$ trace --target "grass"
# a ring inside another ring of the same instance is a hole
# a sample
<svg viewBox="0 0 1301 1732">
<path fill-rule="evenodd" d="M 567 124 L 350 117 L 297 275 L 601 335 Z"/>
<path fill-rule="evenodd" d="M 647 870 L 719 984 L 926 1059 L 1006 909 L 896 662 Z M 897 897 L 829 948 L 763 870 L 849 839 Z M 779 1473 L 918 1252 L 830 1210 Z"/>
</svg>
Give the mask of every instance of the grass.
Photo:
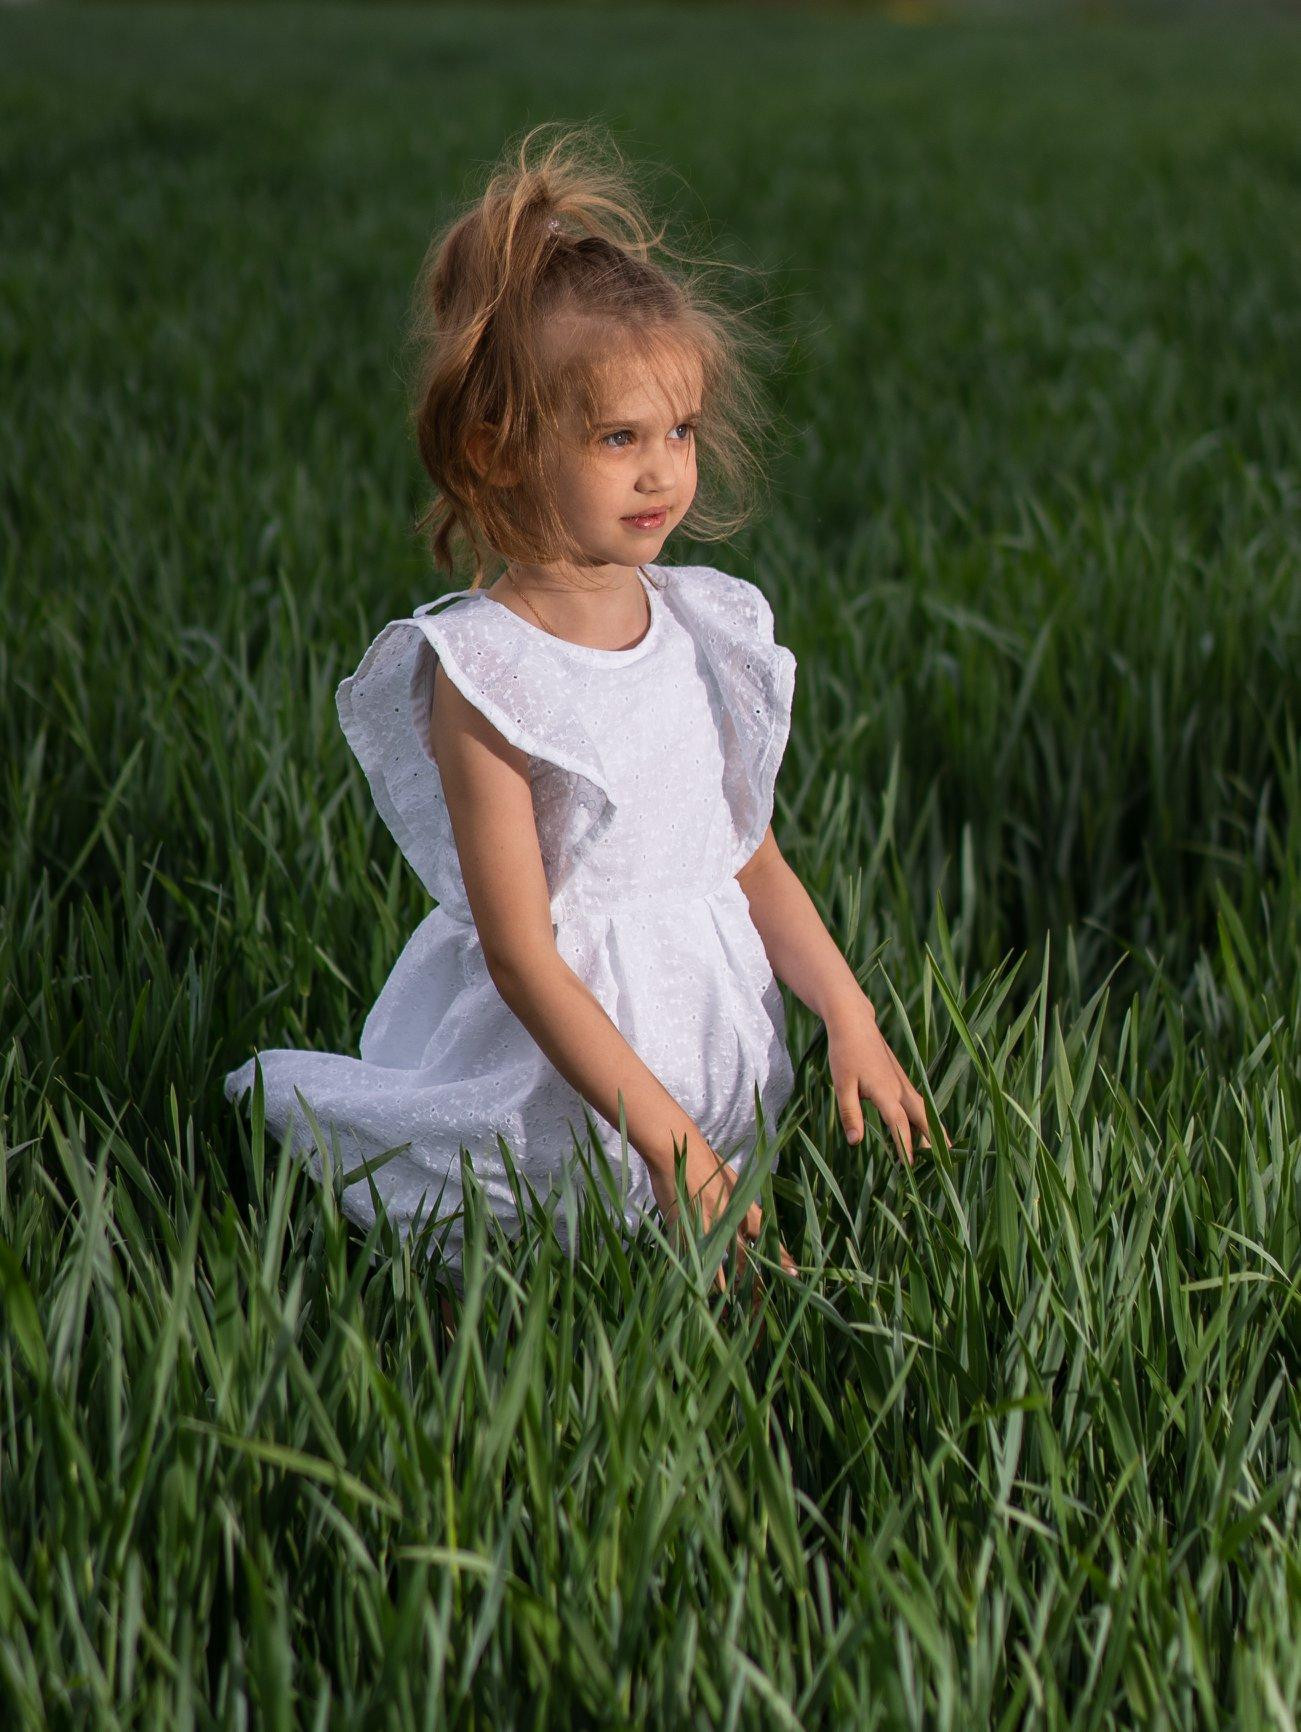
<svg viewBox="0 0 1301 1732">
<path fill-rule="evenodd" d="M 1298 1378 L 1301 838 L 1298 329 L 1301 173 L 1293 111 L 1301 37 L 1268 13 L 1030 18 L 562 8 L 49 8 L 0 17 L 0 335 L 9 383 L 0 412 L 0 750 L 5 847 L 0 859 L 0 1693 L 7 1725 L 1146 1727 L 1293 1727 L 1301 1707 Z M 629 1247 L 585 1206 L 574 1266 L 540 1215 L 517 1245 L 496 1245 L 475 1200 L 455 1342 L 440 1337 L 437 1275 L 384 1235 L 365 1243 L 323 1190 L 221 1099 L 220 1076 L 260 1044 L 352 1051 L 363 1015 L 426 903 L 376 816 L 337 726 L 332 695 L 379 625 L 439 589 L 411 532 L 423 479 L 405 437 L 397 349 L 404 301 L 428 233 L 506 136 L 530 120 L 606 116 L 669 203 L 766 277 L 790 361 L 770 383 L 783 417 L 769 513 L 727 548 L 669 547 L 759 580 L 800 663 L 775 828 L 955 1144 L 905 1170 L 875 1122 L 858 1150 L 840 1136 L 815 1019 L 788 997 L 798 1090 L 753 1178 L 804 1274 L 767 1292 L 760 1318 L 710 1290 L 719 1242 L 673 1257 L 652 1226 Z"/>
</svg>

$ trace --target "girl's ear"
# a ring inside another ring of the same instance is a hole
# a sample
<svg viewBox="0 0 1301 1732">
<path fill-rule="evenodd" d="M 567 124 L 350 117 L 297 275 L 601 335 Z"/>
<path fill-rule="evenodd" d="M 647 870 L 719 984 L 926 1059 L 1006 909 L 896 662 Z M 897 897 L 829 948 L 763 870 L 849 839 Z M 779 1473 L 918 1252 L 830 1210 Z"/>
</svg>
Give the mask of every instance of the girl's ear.
<svg viewBox="0 0 1301 1732">
<path fill-rule="evenodd" d="M 490 423 L 481 423 L 468 437 L 466 448 L 467 456 L 477 475 L 491 484 L 504 487 L 513 485 L 516 478 L 499 462 L 491 476 L 488 469 L 492 459 L 491 441 L 496 429 Z"/>
</svg>

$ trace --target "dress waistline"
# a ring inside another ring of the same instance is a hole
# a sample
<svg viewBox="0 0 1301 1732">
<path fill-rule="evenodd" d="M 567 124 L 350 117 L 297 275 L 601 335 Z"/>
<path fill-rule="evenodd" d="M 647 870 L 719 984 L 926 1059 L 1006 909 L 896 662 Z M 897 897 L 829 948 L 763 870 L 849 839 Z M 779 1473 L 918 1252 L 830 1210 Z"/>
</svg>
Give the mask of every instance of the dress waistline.
<svg viewBox="0 0 1301 1732">
<path fill-rule="evenodd" d="M 662 906 L 669 907 L 720 899 L 748 909 L 748 898 L 735 876 L 730 876 L 711 886 L 686 886 L 631 896 L 602 898 L 578 889 L 564 889 L 552 897 L 550 906 L 553 926 L 577 918 L 598 918 Z M 438 906 L 448 919 L 473 928 L 473 919 L 468 909 L 450 906 L 445 902 Z"/>
<path fill-rule="evenodd" d="M 728 877 L 711 886 L 687 886 L 630 896 L 620 896 L 604 899 L 578 889 L 562 891 L 552 899 L 551 910 L 554 923 L 578 917 L 599 917 L 661 906 L 674 906 L 718 899 L 730 900 L 748 909 L 748 899 L 734 875 Z"/>
</svg>

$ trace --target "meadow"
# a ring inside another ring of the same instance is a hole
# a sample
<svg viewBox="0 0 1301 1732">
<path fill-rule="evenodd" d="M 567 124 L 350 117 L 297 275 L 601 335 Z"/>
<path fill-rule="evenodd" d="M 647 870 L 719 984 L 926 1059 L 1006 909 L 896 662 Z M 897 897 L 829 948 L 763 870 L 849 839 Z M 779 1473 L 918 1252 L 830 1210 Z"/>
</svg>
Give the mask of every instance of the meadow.
<svg viewBox="0 0 1301 1732">
<path fill-rule="evenodd" d="M 772 8 L 44 6 L 0 14 L 0 1333 L 0 1715 L 8 1727 L 274 1727 L 1293 1728 L 1301 1711 L 1301 1165 L 1301 750 L 1301 463 L 1301 30 L 1269 12 L 973 16 Z M 760 583 L 799 666 L 774 828 L 954 1144 L 903 1167 L 873 1114 L 857 1149 L 840 1132 L 816 1018 L 786 993 L 798 1088 L 753 1173 L 801 1276 L 768 1278 L 759 1314 L 710 1286 L 723 1241 L 624 1243 L 588 1196 L 572 1263 L 541 1216 L 503 1246 L 475 1207 L 455 1339 L 440 1335 L 438 1273 L 385 1231 L 366 1239 L 264 1130 L 223 1101 L 220 1077 L 260 1045 L 354 1051 L 362 1017 L 428 901 L 381 823 L 335 718 L 334 692 L 381 624 L 448 587 L 412 530 L 425 482 L 405 427 L 401 323 L 425 241 L 511 134 L 540 119 L 605 120 L 673 220 L 696 225 L 782 348 L 766 509 L 727 545 L 668 544 L 666 563 L 712 563 Z"/>
</svg>

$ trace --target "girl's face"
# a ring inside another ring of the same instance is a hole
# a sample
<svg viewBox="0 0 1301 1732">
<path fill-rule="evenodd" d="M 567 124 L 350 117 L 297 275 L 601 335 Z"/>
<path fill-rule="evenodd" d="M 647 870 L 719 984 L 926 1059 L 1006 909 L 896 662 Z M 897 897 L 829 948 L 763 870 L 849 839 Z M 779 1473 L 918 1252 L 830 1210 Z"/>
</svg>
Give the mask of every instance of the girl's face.
<svg viewBox="0 0 1301 1732">
<path fill-rule="evenodd" d="M 558 492 L 566 524 L 592 564 L 627 570 L 656 559 L 666 540 L 690 507 L 697 487 L 695 426 L 701 411 L 701 370 L 698 362 L 685 370 L 677 389 L 669 391 L 641 373 L 626 371 L 611 387 L 602 404 L 597 424 L 588 433 L 576 432 L 559 457 Z"/>
</svg>

